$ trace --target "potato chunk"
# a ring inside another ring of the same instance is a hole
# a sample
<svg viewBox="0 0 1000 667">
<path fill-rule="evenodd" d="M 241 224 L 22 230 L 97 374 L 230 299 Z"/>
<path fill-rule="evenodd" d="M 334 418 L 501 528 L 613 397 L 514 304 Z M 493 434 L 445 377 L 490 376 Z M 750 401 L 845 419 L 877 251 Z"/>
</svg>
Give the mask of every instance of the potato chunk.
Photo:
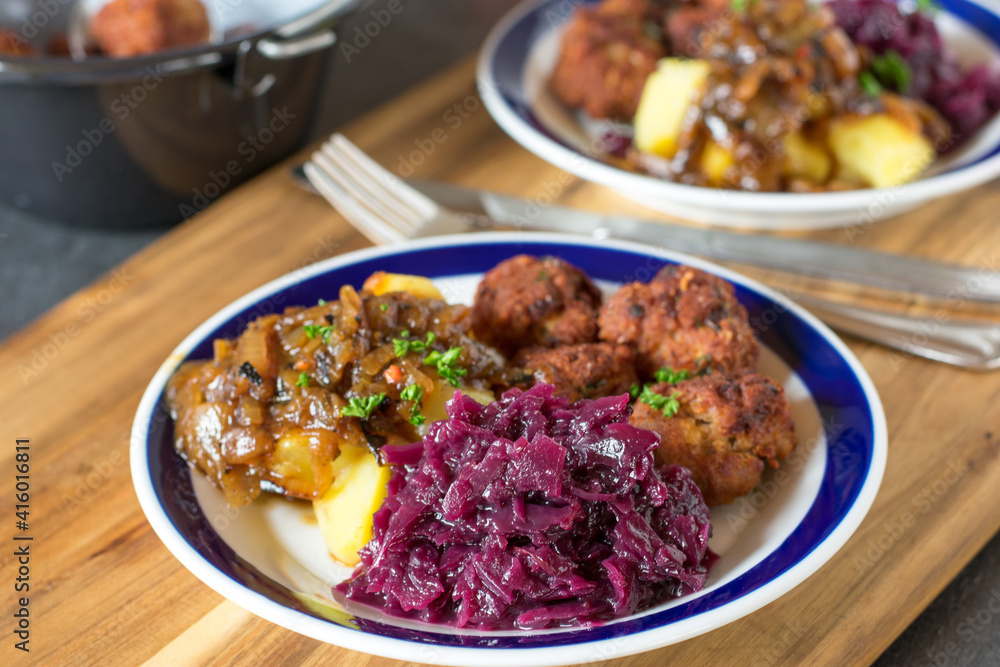
<svg viewBox="0 0 1000 667">
<path fill-rule="evenodd" d="M 865 117 L 842 117 L 831 122 L 829 133 L 829 143 L 841 169 L 839 176 L 851 180 L 856 179 L 876 188 L 890 187 L 913 181 L 935 159 L 936 153 L 930 142 L 920 133 L 912 130 L 889 114 L 877 114 Z"/>
<path fill-rule="evenodd" d="M 735 164 L 734 156 L 729 150 L 713 140 L 709 140 L 704 147 L 700 160 L 700 169 L 711 185 L 718 186 L 722 184 L 727 171 Z"/>
<path fill-rule="evenodd" d="M 799 132 L 794 132 L 785 136 L 783 143 L 785 158 L 783 172 L 786 176 L 794 178 L 804 178 L 817 184 L 825 184 L 829 178 L 832 167 L 832 161 L 825 147 L 818 143 L 808 140 Z"/>
<path fill-rule="evenodd" d="M 443 300 L 443 296 L 429 278 L 413 275 L 389 273 L 382 271 L 378 271 L 369 276 L 362 287 L 377 296 L 392 292 L 405 292 L 419 298 L 433 298 Z"/>
<path fill-rule="evenodd" d="M 428 424 L 448 418 L 445 406 L 447 401 L 451 399 L 456 391 L 461 391 L 463 395 L 468 396 L 479 403 L 485 405 L 492 403 L 495 399 L 492 390 L 470 386 L 453 387 L 447 382 L 435 377 L 433 390 L 424 396 L 422 409 Z"/>
<path fill-rule="evenodd" d="M 710 69 L 709 63 L 702 60 L 689 60 L 674 58 L 667 58 L 660 61 L 657 70 L 647 79 L 635 117 L 635 145 L 641 151 L 669 158 L 673 157 L 678 148 L 678 142 L 688 118 L 691 107 L 699 102 L 705 91 Z"/>
<path fill-rule="evenodd" d="M 357 552 L 371 539 L 373 532 L 373 515 L 381 505 L 387 493 L 387 485 L 392 472 L 390 466 L 380 466 L 372 453 L 360 447 L 352 446 L 343 448 L 333 464 L 334 481 L 326 493 L 319 499 L 312 502 L 323 539 L 332 556 L 345 565 L 354 566 L 361 562 Z"/>
</svg>

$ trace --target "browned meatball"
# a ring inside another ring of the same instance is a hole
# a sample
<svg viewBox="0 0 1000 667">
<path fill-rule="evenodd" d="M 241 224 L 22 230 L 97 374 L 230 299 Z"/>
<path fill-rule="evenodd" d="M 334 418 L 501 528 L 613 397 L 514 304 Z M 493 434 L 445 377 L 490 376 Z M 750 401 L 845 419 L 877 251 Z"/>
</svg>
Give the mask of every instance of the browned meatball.
<svg viewBox="0 0 1000 667">
<path fill-rule="evenodd" d="M 597 337 L 597 315 L 601 299 L 600 293 L 585 273 L 560 258 L 521 255 L 500 263 L 485 275 L 478 288 L 472 312 L 473 331 L 480 340 L 496 347 L 509 357 L 519 349 L 536 346 L 551 347 L 558 345 L 594 342 Z"/>
<path fill-rule="evenodd" d="M 90 30 L 102 52 L 115 57 L 129 57 L 157 52 L 168 48 L 203 43 L 209 40 L 211 30 L 205 6 L 198 0 L 112 0 L 97 13 L 90 25 Z"/>
<path fill-rule="evenodd" d="M 663 43 L 648 34 L 642 17 L 621 11 L 622 2 L 617 0 L 595 8 L 579 8 L 567 26 L 562 40 L 560 53 L 550 81 L 551 89 L 564 104 L 576 108 L 582 108 L 593 118 L 610 118 L 628 121 L 634 116 L 647 78 L 656 68 L 658 60 L 666 55 Z"/>
<path fill-rule="evenodd" d="M 676 400 L 678 409 L 674 416 L 666 417 L 663 411 L 639 400 L 630 421 L 633 425 L 658 432 L 663 440 L 656 456 L 663 462 L 687 467 L 709 506 L 729 503 L 753 490 L 760 481 L 765 462 L 776 468 L 779 461 L 791 453 L 797 443 L 791 409 L 781 386 L 755 372 L 732 377 L 715 374 L 672 384 L 660 383 L 649 388 L 655 393 Z"/>
<path fill-rule="evenodd" d="M 632 346 L 636 351 L 636 368 L 642 378 L 649 381 L 659 368 L 696 371 L 711 369 L 730 373 L 755 370 L 759 355 L 759 345 L 748 322 L 746 310 L 735 298 L 732 285 L 720 278 L 691 267 L 671 265 L 663 268 L 648 284 L 636 282 L 622 286 L 601 309 L 599 321 L 601 340 Z"/>
<path fill-rule="evenodd" d="M 523 368 L 532 374 L 535 382 L 555 385 L 555 393 L 572 401 L 624 394 L 638 381 L 633 365 L 633 354 L 629 347 L 605 343 L 560 346 L 553 349 L 543 348 L 524 349 L 515 356 L 514 365 Z"/>
</svg>

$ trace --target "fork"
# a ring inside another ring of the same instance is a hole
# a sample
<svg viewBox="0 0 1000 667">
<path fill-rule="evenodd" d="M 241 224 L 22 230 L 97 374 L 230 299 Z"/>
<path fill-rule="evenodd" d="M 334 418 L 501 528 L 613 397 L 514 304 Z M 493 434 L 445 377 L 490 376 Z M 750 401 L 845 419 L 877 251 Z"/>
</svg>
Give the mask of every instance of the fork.
<svg viewBox="0 0 1000 667">
<path fill-rule="evenodd" d="M 350 224 L 375 244 L 399 243 L 409 239 L 467 232 L 475 227 L 467 217 L 445 208 L 411 187 L 382 167 L 340 133 L 331 136 L 302 168 L 314 188 L 336 208 Z M 922 318 L 829 301 L 809 295 L 785 293 L 789 297 L 838 330 L 912 354 L 952 365 L 975 370 L 992 370 L 1000 367 L 1000 325 L 986 320 L 959 320 L 944 316 Z"/>
</svg>

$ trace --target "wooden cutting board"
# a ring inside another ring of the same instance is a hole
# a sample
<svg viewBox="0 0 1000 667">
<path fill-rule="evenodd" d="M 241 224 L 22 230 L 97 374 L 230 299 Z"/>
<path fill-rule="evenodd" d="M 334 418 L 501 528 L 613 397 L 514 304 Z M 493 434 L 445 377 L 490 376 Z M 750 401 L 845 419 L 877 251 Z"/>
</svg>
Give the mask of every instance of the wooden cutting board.
<svg viewBox="0 0 1000 667">
<path fill-rule="evenodd" d="M 297 188 L 287 170 L 305 154 L 239 188 L 0 345 L 0 401 L 4 438 L 0 481 L 8 534 L 0 580 L 6 588 L 2 654 L 37 664 L 320 664 L 347 667 L 398 665 L 402 663 L 333 647 L 273 625 L 223 599 L 182 567 L 154 534 L 141 511 L 131 484 L 128 461 L 131 423 L 143 390 L 168 353 L 196 326 L 227 303 L 267 281 L 315 261 L 366 246 L 367 242 L 321 199 Z M 890 436 L 889 461 L 882 487 L 867 519 L 838 555 L 800 586 L 760 611 L 713 632 L 658 651 L 602 662 L 617 667 L 675 664 L 855 664 L 875 659 L 1000 528 L 1000 373 L 978 374 L 924 361 L 854 340 L 847 340 L 875 381 L 886 407 Z M 393 171 L 411 163 L 417 176 L 501 190 L 529 197 L 555 194 L 564 205 L 649 216 L 649 212 L 601 188 L 570 178 L 523 150 L 497 128 L 476 97 L 471 61 L 443 74 L 344 129 L 346 134 Z M 998 269 L 1000 262 L 1000 183 L 995 182 L 876 225 L 802 236 Z M 15 457 L 18 438 L 29 440 L 30 496 L 27 531 L 15 527 Z M 17 597 L 29 597 L 30 654 L 15 649 Z M 951 303 L 923 305 L 929 328 L 940 313 L 971 314 L 974 308 L 958 298 Z M 30 553 L 27 594 L 13 592 L 21 565 L 13 553 L 27 544 Z"/>
</svg>

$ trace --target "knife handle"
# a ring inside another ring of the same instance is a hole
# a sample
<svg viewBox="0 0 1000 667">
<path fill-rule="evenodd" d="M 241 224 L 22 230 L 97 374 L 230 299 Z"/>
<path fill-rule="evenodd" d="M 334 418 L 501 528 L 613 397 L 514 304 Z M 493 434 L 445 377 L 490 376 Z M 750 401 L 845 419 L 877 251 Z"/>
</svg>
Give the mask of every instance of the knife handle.
<svg viewBox="0 0 1000 667">
<path fill-rule="evenodd" d="M 984 320 L 953 319 L 949 315 L 922 318 L 901 314 L 888 313 L 861 307 L 832 302 L 796 293 L 792 298 L 835 329 L 909 353 L 963 368 L 984 371 L 1000 368 L 1000 324 Z"/>
</svg>

